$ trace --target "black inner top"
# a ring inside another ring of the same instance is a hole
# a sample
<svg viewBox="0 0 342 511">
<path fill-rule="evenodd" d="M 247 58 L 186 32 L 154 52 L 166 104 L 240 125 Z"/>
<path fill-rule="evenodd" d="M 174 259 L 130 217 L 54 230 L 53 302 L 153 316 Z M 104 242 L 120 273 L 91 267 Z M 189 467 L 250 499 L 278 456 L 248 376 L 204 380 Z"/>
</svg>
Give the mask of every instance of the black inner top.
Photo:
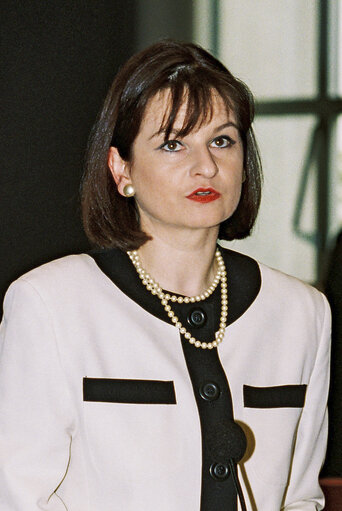
<svg viewBox="0 0 342 511">
<path fill-rule="evenodd" d="M 202 474 L 201 511 L 237 511 L 236 491 L 228 465 L 229 460 L 233 455 L 238 440 L 235 436 L 231 426 L 233 419 L 233 408 L 232 399 L 227 378 L 220 361 L 217 349 L 207 350 L 196 348 L 180 335 L 184 355 L 191 380 L 200 418 L 202 438 Z M 166 322 L 171 322 L 159 299 L 145 288 L 127 254 L 117 249 L 106 249 L 90 253 L 101 270 L 128 296 L 151 314 Z M 220 248 L 226 266 L 228 286 L 228 315 L 227 326 L 237 320 L 252 304 L 259 292 L 261 285 L 261 277 L 258 264 L 253 259 L 233 251 Z M 214 340 L 219 325 L 221 306 L 221 291 L 219 285 L 211 296 L 204 301 L 186 304 L 170 303 L 173 309 L 186 329 L 198 340 L 208 342 Z"/>
</svg>

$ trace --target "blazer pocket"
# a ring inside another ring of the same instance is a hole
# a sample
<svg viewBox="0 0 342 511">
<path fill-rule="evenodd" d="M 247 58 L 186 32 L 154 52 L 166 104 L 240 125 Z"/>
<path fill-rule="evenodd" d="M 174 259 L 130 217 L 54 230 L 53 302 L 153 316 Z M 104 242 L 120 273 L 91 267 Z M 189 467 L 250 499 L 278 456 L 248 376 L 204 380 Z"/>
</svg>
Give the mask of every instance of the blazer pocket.
<svg viewBox="0 0 342 511">
<path fill-rule="evenodd" d="M 250 408 L 274 408 L 287 407 L 300 408 L 304 406 L 307 384 L 299 384 L 297 385 L 287 385 L 268 387 L 257 387 L 245 385 L 243 387 L 244 406 Z"/>
<path fill-rule="evenodd" d="M 174 385 L 173 381 L 143 380 L 121 379 L 93 378 L 84 377 L 83 380 L 83 401 L 120 403 L 143 404 L 176 404 L 176 399 Z"/>
</svg>

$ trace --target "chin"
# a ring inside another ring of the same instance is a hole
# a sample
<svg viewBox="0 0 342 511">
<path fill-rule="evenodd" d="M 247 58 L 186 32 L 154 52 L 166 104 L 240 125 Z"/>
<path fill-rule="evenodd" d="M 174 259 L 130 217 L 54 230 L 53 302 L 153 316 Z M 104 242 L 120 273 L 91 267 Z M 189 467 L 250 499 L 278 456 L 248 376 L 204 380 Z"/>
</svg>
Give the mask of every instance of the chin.
<svg viewBox="0 0 342 511">
<path fill-rule="evenodd" d="M 231 211 L 227 212 L 224 214 L 207 214 L 205 215 L 201 214 L 198 218 L 194 214 L 189 222 L 193 228 L 204 228 L 219 227 L 222 222 L 223 222 L 232 216 L 236 208 Z"/>
<path fill-rule="evenodd" d="M 211 221 L 205 220 L 207 221 L 197 221 L 199 222 L 194 221 L 190 223 L 189 223 L 188 227 L 191 229 L 215 229 L 219 230 L 219 227 L 221 223 L 221 221 L 215 222 L 217 221 Z"/>
</svg>

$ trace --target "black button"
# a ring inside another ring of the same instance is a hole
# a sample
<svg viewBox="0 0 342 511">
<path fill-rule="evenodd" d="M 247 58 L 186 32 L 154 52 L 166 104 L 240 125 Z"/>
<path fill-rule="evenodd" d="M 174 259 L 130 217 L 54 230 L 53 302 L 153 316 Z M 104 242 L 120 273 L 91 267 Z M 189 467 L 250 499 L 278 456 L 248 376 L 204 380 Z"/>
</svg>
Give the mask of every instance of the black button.
<svg viewBox="0 0 342 511">
<path fill-rule="evenodd" d="M 212 401 L 216 400 L 219 396 L 220 394 L 220 390 L 217 384 L 213 382 L 208 382 L 203 384 L 200 388 L 200 394 L 203 399 L 208 401 Z"/>
<path fill-rule="evenodd" d="M 229 468 L 226 464 L 222 463 L 213 463 L 210 467 L 210 474 L 212 478 L 218 481 L 222 481 L 226 480 L 229 476 L 230 470 L 229 472 Z"/>
<path fill-rule="evenodd" d="M 188 324 L 192 327 L 198 328 L 203 326 L 205 324 L 206 320 L 206 315 L 202 309 L 198 308 L 191 310 L 187 318 Z"/>
</svg>

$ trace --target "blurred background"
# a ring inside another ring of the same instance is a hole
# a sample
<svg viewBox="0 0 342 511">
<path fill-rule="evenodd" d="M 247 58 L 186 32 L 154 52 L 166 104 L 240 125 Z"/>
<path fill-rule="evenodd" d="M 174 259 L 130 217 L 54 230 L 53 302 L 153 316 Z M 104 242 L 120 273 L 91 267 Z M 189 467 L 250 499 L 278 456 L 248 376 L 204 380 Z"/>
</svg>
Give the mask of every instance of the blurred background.
<svg viewBox="0 0 342 511">
<path fill-rule="evenodd" d="M 0 139 L 1 143 L 0 200 L 1 242 L 0 289 L 1 299 L 10 282 L 25 271 L 56 257 L 89 249 L 80 222 L 79 186 L 88 134 L 117 69 L 132 53 L 159 39 L 167 37 L 199 43 L 223 61 L 227 67 L 250 87 L 257 100 L 255 129 L 263 160 L 265 179 L 261 212 L 253 234 L 249 239 L 228 244 L 231 248 L 247 253 L 269 265 L 296 276 L 326 291 L 333 309 L 334 325 L 331 407 L 331 439 L 324 475 L 342 476 L 342 423 L 341 404 L 342 382 L 341 339 L 342 251 L 341 244 L 335 248 L 338 234 L 342 226 L 342 0 L 336 0 L 189 0 L 29 0 L 2 0 L 0 61 L 2 72 L 0 83 L 1 107 Z"/>
</svg>

